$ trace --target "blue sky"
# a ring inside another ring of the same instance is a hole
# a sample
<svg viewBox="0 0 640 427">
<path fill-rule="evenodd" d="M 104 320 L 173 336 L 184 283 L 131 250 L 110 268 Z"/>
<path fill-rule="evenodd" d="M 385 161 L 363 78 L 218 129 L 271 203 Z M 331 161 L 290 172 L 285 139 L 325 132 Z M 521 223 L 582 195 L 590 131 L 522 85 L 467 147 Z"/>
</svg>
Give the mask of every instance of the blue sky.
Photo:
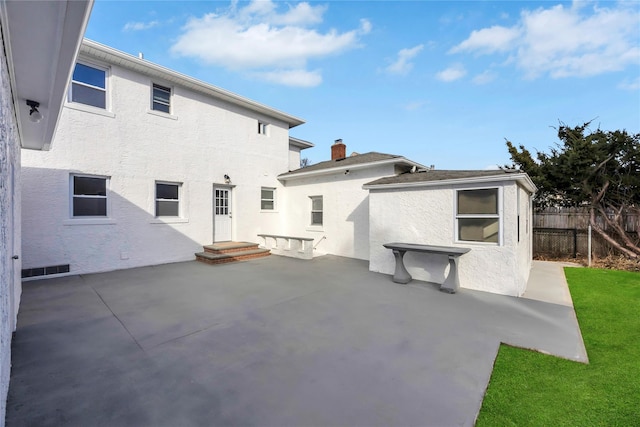
<svg viewBox="0 0 640 427">
<path fill-rule="evenodd" d="M 593 121 L 592 127 L 607 130 L 625 129 L 632 133 L 640 133 L 640 2 L 476 1 L 318 1 L 306 2 L 261 0 L 252 2 L 170 1 L 95 1 L 86 37 L 131 54 L 143 52 L 146 59 L 304 119 L 307 123 L 291 130 L 291 135 L 317 144 L 303 153 L 313 163 L 329 159 L 332 141 L 342 138 L 349 153 L 375 151 L 402 155 L 414 161 L 441 169 L 482 169 L 510 163 L 504 138 L 533 150 L 546 151 L 557 142 L 556 129 L 560 121 L 571 126 Z"/>
</svg>

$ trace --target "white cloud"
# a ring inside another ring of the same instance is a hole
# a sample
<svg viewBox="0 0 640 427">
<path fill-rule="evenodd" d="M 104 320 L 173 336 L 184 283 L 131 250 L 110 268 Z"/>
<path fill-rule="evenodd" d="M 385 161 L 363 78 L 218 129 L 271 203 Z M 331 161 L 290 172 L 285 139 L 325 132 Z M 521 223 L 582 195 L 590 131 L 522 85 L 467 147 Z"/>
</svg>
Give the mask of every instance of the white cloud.
<svg viewBox="0 0 640 427">
<path fill-rule="evenodd" d="M 618 88 L 625 90 L 633 91 L 637 91 L 640 90 L 640 77 L 639 77 L 634 80 L 625 80 L 618 85 Z"/>
<path fill-rule="evenodd" d="M 475 51 L 479 53 L 490 53 L 507 51 L 513 47 L 513 41 L 517 39 L 520 34 L 520 30 L 516 28 L 508 28 L 500 26 L 494 26 L 492 27 L 473 31 L 468 39 L 451 49 L 449 53 L 456 53 L 468 51 Z"/>
<path fill-rule="evenodd" d="M 420 109 L 425 105 L 425 101 L 413 101 L 415 102 L 410 102 L 404 105 L 403 108 L 407 111 L 415 111 Z"/>
<path fill-rule="evenodd" d="M 497 76 L 492 72 L 487 70 L 482 73 L 475 76 L 472 80 L 473 84 L 481 85 L 489 83 L 495 80 Z"/>
<path fill-rule="evenodd" d="M 436 78 L 444 82 L 451 82 L 459 79 L 465 76 L 467 72 L 464 67 L 460 64 L 455 64 L 450 67 L 444 70 L 437 73 Z"/>
<path fill-rule="evenodd" d="M 632 3 L 611 3 L 610 7 L 601 8 L 596 5 L 590 7 L 577 1 L 572 7 L 557 5 L 552 7 L 521 11 L 519 22 L 511 27 L 495 26 L 473 31 L 467 39 L 451 49 L 450 53 L 472 52 L 478 54 L 506 54 L 509 60 L 522 70 L 527 78 L 535 78 L 545 75 L 555 78 L 592 76 L 625 69 L 629 65 L 640 63 L 640 47 L 637 42 L 640 36 L 638 7 Z"/>
<path fill-rule="evenodd" d="M 158 21 L 151 21 L 149 22 L 129 22 L 124 25 L 123 30 L 124 31 L 137 31 L 146 30 L 154 27 L 160 24 L 159 23 Z"/>
<path fill-rule="evenodd" d="M 333 29 L 323 32 L 312 27 L 322 22 L 327 6 L 313 6 L 308 3 L 300 3 L 281 12 L 284 3 L 276 3 L 271 0 L 254 0 L 247 5 L 238 9 L 239 3 L 233 2 L 229 8 L 220 13 L 210 13 L 200 17 L 191 18 L 182 29 L 182 33 L 171 48 L 171 52 L 176 55 L 195 58 L 207 64 L 238 70 L 253 70 L 249 75 L 280 84 L 293 81 L 301 82 L 296 86 L 310 86 L 319 84 L 323 80 L 319 71 L 307 71 L 306 67 L 309 60 L 335 55 L 359 47 L 359 36 L 371 32 L 371 22 L 362 19 L 358 28 L 343 32 Z"/>
<path fill-rule="evenodd" d="M 286 86 L 301 87 L 314 87 L 320 85 L 322 82 L 322 76 L 319 70 L 309 71 L 302 69 L 293 69 L 291 70 L 278 70 L 263 72 L 257 72 L 252 74 L 262 80 Z"/>
<path fill-rule="evenodd" d="M 424 47 L 425 45 L 421 44 L 412 48 L 408 48 L 402 49 L 398 52 L 397 59 L 385 69 L 388 73 L 395 74 L 406 75 L 413 67 L 413 63 L 410 61 L 415 58 Z"/>
</svg>

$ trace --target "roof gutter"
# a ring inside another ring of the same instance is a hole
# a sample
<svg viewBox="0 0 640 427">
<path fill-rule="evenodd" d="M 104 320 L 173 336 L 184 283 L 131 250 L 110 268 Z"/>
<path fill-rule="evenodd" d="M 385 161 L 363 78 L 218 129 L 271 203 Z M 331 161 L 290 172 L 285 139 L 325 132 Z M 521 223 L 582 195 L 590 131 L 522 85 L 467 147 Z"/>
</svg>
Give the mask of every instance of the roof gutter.
<svg viewBox="0 0 640 427">
<path fill-rule="evenodd" d="M 307 141 L 292 137 L 289 137 L 289 142 L 290 146 L 294 146 L 303 149 L 311 148 L 315 146 L 316 145 L 312 143 Z"/>
<path fill-rule="evenodd" d="M 432 181 L 427 181 L 404 183 L 381 184 L 373 185 L 363 185 L 363 189 L 368 190 L 378 190 L 405 189 L 427 187 L 434 187 L 448 185 L 480 183 L 489 183 L 501 181 L 515 181 L 521 185 L 532 194 L 537 193 L 537 188 L 528 175 L 524 173 L 504 175 L 496 175 L 476 177 L 452 179 Z"/>
<path fill-rule="evenodd" d="M 246 98 L 167 68 L 88 39 L 84 39 L 79 53 L 101 60 L 106 60 L 130 69 L 173 82 L 177 84 L 214 97 L 247 109 L 288 123 L 290 128 L 303 124 L 304 120 Z"/>
<path fill-rule="evenodd" d="M 304 178 L 318 176 L 328 175 L 348 170 L 352 171 L 355 170 L 364 169 L 391 164 L 403 164 L 411 167 L 416 166 L 416 168 L 425 168 L 425 166 L 402 157 L 388 159 L 379 161 L 356 164 L 347 165 L 336 167 L 311 171 L 288 173 L 284 176 L 279 176 L 278 179 L 284 181 Z"/>
</svg>

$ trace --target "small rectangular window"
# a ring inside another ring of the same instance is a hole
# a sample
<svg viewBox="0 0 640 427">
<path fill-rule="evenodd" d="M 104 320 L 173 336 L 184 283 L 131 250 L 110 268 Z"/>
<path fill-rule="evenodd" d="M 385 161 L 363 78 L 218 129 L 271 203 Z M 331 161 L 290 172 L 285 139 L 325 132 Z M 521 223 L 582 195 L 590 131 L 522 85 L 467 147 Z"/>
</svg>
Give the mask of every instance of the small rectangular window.
<svg viewBox="0 0 640 427">
<path fill-rule="evenodd" d="M 317 226 L 323 224 L 323 196 L 311 196 L 311 225 L 315 225 Z"/>
<path fill-rule="evenodd" d="M 181 184 L 177 183 L 172 183 L 156 182 L 156 194 L 155 203 L 156 217 L 163 217 L 167 216 L 176 217 L 180 216 L 180 194 Z"/>
<path fill-rule="evenodd" d="M 106 78 L 107 74 L 106 70 L 79 63 L 77 63 L 74 69 L 70 90 L 70 101 L 84 104 L 103 109 L 106 109 Z"/>
<path fill-rule="evenodd" d="M 275 210 L 275 188 L 264 188 L 264 186 L 261 190 L 261 210 Z"/>
<path fill-rule="evenodd" d="M 170 106 L 171 92 L 171 88 L 159 85 L 154 83 L 152 90 L 152 110 L 159 111 L 170 114 L 171 110 Z"/>
<path fill-rule="evenodd" d="M 267 124 L 263 122 L 258 122 L 258 133 L 262 135 L 267 135 L 268 124 Z"/>
<path fill-rule="evenodd" d="M 500 243 L 499 193 L 496 187 L 491 189 L 465 190 L 457 190 L 457 210 L 456 214 L 457 228 L 457 240 L 464 241 Z"/>
<path fill-rule="evenodd" d="M 72 217 L 107 217 L 107 178 L 102 177 L 82 176 L 73 175 L 71 180 L 72 192 Z"/>
</svg>

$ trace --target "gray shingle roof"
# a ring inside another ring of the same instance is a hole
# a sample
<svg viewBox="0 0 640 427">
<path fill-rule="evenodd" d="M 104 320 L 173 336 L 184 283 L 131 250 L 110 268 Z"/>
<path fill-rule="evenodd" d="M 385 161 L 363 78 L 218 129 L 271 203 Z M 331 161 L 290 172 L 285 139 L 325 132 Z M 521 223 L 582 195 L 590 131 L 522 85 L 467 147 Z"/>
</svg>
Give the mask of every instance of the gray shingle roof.
<svg viewBox="0 0 640 427">
<path fill-rule="evenodd" d="M 423 182 L 473 178 L 494 176 L 498 177 L 515 173 L 523 173 L 520 171 L 494 170 L 430 170 L 413 173 L 406 173 L 395 176 L 381 178 L 366 184 L 367 186 L 372 185 L 398 184 Z"/>
<path fill-rule="evenodd" d="M 326 161 L 315 164 L 279 175 L 279 177 L 285 177 L 289 175 L 305 172 L 310 172 L 340 167 L 350 166 L 360 164 L 371 163 L 385 160 L 394 159 L 402 160 L 408 162 L 405 158 L 401 156 L 374 152 L 367 153 L 350 156 L 343 159 Z"/>
</svg>

